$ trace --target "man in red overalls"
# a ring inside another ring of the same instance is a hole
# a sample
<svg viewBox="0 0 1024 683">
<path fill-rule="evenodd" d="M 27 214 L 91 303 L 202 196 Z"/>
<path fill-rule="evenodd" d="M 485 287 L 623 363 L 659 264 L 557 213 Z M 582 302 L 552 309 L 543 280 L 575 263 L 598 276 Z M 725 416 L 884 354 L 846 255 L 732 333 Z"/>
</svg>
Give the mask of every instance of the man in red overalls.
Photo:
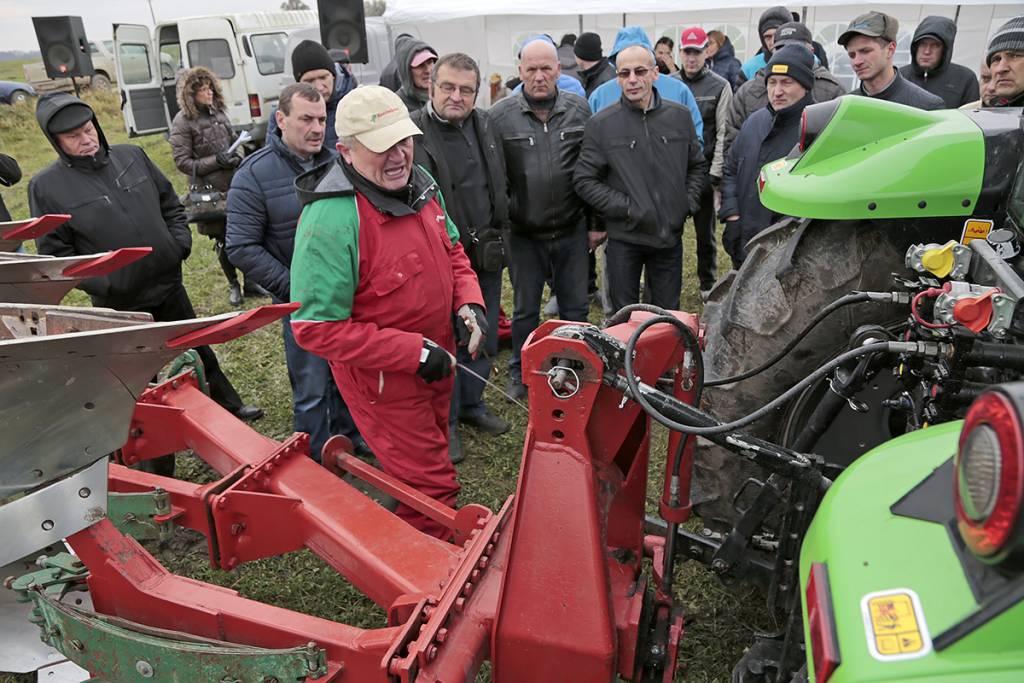
<svg viewBox="0 0 1024 683">
<path fill-rule="evenodd" d="M 487 328 L 479 285 L 434 180 L 422 168 L 413 166 L 413 135 L 421 134 L 398 96 L 384 87 L 363 85 L 340 101 L 336 121 L 340 159 L 299 176 L 296 185 L 303 208 L 297 230 L 291 270 L 291 296 L 303 305 L 292 317 L 292 328 L 298 345 L 327 359 L 359 429 L 387 473 L 453 508 L 459 488 L 448 452 L 448 426 L 456 332 L 474 354 Z M 442 526 L 407 507 L 400 505 L 396 513 L 421 531 L 440 537 L 448 534 Z M 453 329 L 453 312 L 459 324 Z"/>
</svg>

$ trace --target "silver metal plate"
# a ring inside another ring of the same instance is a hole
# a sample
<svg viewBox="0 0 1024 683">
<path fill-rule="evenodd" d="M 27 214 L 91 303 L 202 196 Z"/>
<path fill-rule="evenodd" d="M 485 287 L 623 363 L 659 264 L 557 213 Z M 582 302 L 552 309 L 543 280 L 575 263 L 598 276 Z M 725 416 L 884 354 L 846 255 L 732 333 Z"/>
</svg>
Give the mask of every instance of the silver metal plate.
<svg viewBox="0 0 1024 683">
<path fill-rule="evenodd" d="M 95 260 L 106 253 L 101 253 L 82 256 L 59 257 L 22 253 L 0 253 L 0 301 L 8 301 L 29 304 L 58 304 L 68 292 L 84 279 L 62 275 L 68 267 Z"/>
<path fill-rule="evenodd" d="M 32 493 L 16 499 L 0 507 L 0 562 L 7 563 L 53 544 L 105 517 L 107 504 L 107 459 L 104 454 L 99 460 L 79 471 Z"/>
</svg>

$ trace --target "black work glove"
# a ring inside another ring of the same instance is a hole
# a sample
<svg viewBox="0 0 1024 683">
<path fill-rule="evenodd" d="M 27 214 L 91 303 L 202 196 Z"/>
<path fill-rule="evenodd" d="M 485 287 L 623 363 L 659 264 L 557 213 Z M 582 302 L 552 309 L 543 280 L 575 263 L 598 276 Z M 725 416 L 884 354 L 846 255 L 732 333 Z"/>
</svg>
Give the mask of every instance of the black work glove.
<svg viewBox="0 0 1024 683">
<path fill-rule="evenodd" d="M 451 375 L 453 370 L 453 358 L 447 351 L 430 339 L 424 338 L 419 365 L 415 373 L 427 382 L 431 383 L 445 378 Z"/>
<path fill-rule="evenodd" d="M 455 326 L 456 343 L 460 346 L 467 346 L 470 354 L 475 357 L 481 343 L 487 337 L 488 327 L 484 308 L 477 304 L 469 303 L 461 306 L 457 312 Z"/>
<path fill-rule="evenodd" d="M 224 169 L 233 169 L 238 167 L 242 160 L 237 156 L 233 154 L 229 154 L 225 149 L 216 154 L 216 161 L 219 166 Z"/>
</svg>

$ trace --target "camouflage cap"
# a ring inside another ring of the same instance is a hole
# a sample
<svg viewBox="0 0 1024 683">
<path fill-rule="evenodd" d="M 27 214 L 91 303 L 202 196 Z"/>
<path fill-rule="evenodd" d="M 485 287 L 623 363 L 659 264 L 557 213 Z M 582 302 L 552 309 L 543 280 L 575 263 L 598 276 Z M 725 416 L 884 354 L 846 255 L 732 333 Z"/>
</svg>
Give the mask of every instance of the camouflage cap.
<svg viewBox="0 0 1024 683">
<path fill-rule="evenodd" d="M 849 25 L 847 29 L 837 40 L 840 45 L 845 47 L 849 40 L 856 35 L 860 35 L 883 38 L 890 41 L 895 42 L 898 34 L 899 24 L 897 19 L 889 15 L 875 11 L 871 11 L 856 17 Z"/>
</svg>

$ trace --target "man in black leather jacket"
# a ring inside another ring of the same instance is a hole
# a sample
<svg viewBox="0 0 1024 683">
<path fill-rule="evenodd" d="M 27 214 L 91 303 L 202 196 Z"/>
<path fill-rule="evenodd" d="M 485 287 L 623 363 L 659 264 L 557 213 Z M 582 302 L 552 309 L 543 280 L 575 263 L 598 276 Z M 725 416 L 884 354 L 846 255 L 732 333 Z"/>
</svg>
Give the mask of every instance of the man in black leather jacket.
<svg viewBox="0 0 1024 683">
<path fill-rule="evenodd" d="M 682 273 L 682 231 L 687 217 L 697 211 L 707 179 L 708 166 L 689 111 L 684 106 L 661 99 L 654 84 L 658 72 L 652 52 L 638 44 L 620 51 L 615 62 L 622 93 L 621 101 L 602 110 L 589 121 L 575 175 L 575 191 L 604 219 L 607 235 L 606 257 L 610 298 L 614 310 L 639 301 L 640 273 L 646 266 L 652 304 L 672 310 L 679 307 Z M 590 234 L 594 243 L 604 238 L 603 232 Z"/>
<path fill-rule="evenodd" d="M 509 394 L 517 398 L 525 397 L 526 391 L 521 379 L 520 350 L 527 337 L 539 324 L 541 299 L 546 276 L 550 275 L 561 318 L 565 320 L 585 321 L 588 313 L 586 207 L 573 190 L 572 179 L 590 110 L 587 102 L 579 96 L 559 90 L 554 86 L 561 71 L 554 45 L 544 40 L 534 40 L 523 48 L 519 70 L 524 89 L 496 103 L 490 111 L 494 134 L 501 144 L 505 156 L 510 199 L 511 234 L 507 244 L 514 295 L 514 312 L 512 324 L 513 357 L 510 363 Z"/>
</svg>

